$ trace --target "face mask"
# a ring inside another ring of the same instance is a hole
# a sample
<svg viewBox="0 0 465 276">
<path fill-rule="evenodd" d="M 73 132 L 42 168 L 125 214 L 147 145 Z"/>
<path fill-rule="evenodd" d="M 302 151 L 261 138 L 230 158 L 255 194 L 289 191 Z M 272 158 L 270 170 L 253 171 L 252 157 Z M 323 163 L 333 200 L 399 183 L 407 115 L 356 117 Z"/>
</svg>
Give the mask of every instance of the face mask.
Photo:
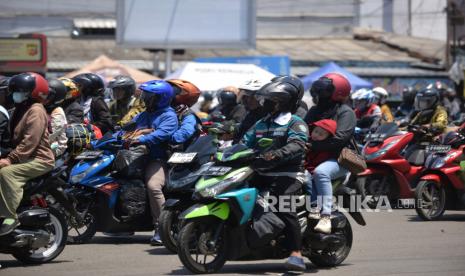
<svg viewBox="0 0 465 276">
<path fill-rule="evenodd" d="M 266 100 L 268 99 L 264 100 L 263 107 L 264 111 L 268 114 L 272 114 L 276 113 L 276 103 L 270 100 Z"/>
<path fill-rule="evenodd" d="M 18 103 L 17 104 L 24 102 L 28 97 L 27 98 L 27 93 L 21 92 L 13 92 L 13 99 L 14 103 Z"/>
</svg>

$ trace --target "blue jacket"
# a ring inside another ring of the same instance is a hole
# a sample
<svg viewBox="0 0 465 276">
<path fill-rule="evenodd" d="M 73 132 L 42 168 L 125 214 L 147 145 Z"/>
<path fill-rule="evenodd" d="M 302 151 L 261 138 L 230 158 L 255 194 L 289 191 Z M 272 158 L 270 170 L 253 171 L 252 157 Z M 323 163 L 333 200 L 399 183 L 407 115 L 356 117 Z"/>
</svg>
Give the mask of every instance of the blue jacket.
<svg viewBox="0 0 465 276">
<path fill-rule="evenodd" d="M 154 159 L 166 159 L 167 157 L 166 152 L 168 143 L 172 135 L 178 128 L 178 120 L 175 112 L 170 106 L 152 113 L 145 111 L 136 116 L 133 120 L 137 124 L 137 129 L 150 128 L 155 130 L 149 134 L 139 137 L 139 142 L 148 146 L 150 150 L 150 156 Z"/>
<path fill-rule="evenodd" d="M 194 114 L 188 114 L 188 115 L 184 117 L 180 123 L 179 129 L 175 131 L 171 138 L 171 142 L 175 144 L 183 144 L 193 137 L 197 130 L 197 125 L 198 123 L 196 118 Z"/>
</svg>

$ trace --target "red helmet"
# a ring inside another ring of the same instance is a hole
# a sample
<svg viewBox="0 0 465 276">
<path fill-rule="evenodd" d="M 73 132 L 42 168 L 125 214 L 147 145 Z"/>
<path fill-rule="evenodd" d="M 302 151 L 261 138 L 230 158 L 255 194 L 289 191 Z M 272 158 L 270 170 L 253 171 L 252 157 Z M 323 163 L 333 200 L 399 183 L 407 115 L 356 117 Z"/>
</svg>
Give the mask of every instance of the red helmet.
<svg viewBox="0 0 465 276">
<path fill-rule="evenodd" d="M 29 72 L 27 73 L 23 73 L 13 76 L 10 80 L 8 85 L 8 89 L 10 93 L 19 92 L 24 92 L 28 93 L 30 98 L 38 102 L 43 103 L 47 100 L 49 92 L 49 88 L 48 83 L 46 79 L 40 75 L 36 73 Z"/>
<path fill-rule="evenodd" d="M 347 78 L 342 75 L 338 73 L 329 73 L 322 76 L 324 77 L 332 80 L 332 83 L 334 87 L 334 90 L 332 94 L 331 99 L 336 102 L 342 102 L 346 101 L 350 94 L 351 88 L 351 86 Z"/>
<path fill-rule="evenodd" d="M 174 90 L 176 95 L 175 94 L 174 104 L 182 104 L 186 105 L 190 107 L 196 103 L 200 95 L 200 90 L 192 83 L 188 81 L 184 80 L 177 79 L 174 79 L 166 81 L 172 86 Z"/>
</svg>

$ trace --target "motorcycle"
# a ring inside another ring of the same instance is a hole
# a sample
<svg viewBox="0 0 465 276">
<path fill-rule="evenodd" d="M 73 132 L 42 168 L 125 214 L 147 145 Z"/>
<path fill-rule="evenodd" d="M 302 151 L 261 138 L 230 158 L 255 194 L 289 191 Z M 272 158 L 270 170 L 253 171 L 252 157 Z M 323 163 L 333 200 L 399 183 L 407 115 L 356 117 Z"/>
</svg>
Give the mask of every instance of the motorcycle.
<svg viewBox="0 0 465 276">
<path fill-rule="evenodd" d="M 440 219 L 446 210 L 465 210 L 465 176 L 464 172 L 465 168 L 464 154 L 465 146 L 465 136 L 461 133 L 451 133 L 452 135 L 447 134 L 442 137 L 440 145 L 431 146 L 427 148 L 429 154 L 425 163 L 425 169 L 423 170 L 415 192 L 416 212 L 421 219 L 428 221 Z"/>
<path fill-rule="evenodd" d="M 75 158 L 80 161 L 71 169 L 69 186 L 66 190 L 67 194 L 75 203 L 75 208 L 83 222 L 76 235 L 72 237 L 71 242 L 76 243 L 86 243 L 99 231 L 118 234 L 139 231 L 153 231 L 153 225 L 144 181 L 137 179 L 117 178 L 120 172 L 113 170 L 112 166 L 117 154 L 123 147 L 124 141 L 119 137 L 114 137 L 110 135 L 93 142 L 93 150 L 88 150 Z M 123 195 L 129 195 L 123 191 L 130 191 L 135 205 L 127 207 L 127 202 Z"/>
<path fill-rule="evenodd" d="M 244 145 L 238 144 L 216 154 L 216 159 L 210 166 L 206 166 L 197 172 L 201 176 L 195 187 L 194 197 L 199 203 L 192 206 L 180 214 L 179 218 L 183 220 L 183 226 L 178 237 L 178 255 L 185 268 L 194 273 L 214 273 L 221 269 L 227 260 L 244 260 L 281 259 L 290 255 L 283 245 L 283 235 L 278 231 L 272 235 L 265 235 L 263 239 L 257 239 L 253 232 L 254 212 L 261 209 L 263 200 L 256 188 L 248 186 L 249 180 L 258 172 L 248 165 L 258 154 Z M 302 254 L 319 266 L 334 266 L 343 262 L 350 252 L 353 239 L 351 226 L 344 214 L 338 211 L 333 212 L 331 220 L 332 224 L 332 234 L 326 234 L 317 233 L 313 229 L 319 220 L 309 218 L 305 207 L 298 207 L 297 212 L 302 234 Z M 335 195 L 339 194 L 344 195 L 346 205 L 350 200 L 351 190 L 346 187 L 347 183 L 352 178 L 348 175 L 333 182 Z M 349 212 L 359 224 L 366 225 L 363 216 L 358 212 Z M 258 143 L 264 146 L 269 143 L 262 138 Z M 265 212 L 275 216 L 272 212 Z M 300 199 L 305 199 L 303 194 Z"/>
<path fill-rule="evenodd" d="M 49 205 L 46 199 L 47 195 L 50 190 L 56 190 L 55 180 L 63 173 L 63 168 L 57 168 L 51 172 L 30 181 L 24 187 L 23 198 L 17 211 L 20 224 L 17 228 L 10 233 L 0 237 L 0 252 L 13 255 L 18 260 L 27 264 L 41 264 L 51 261 L 61 254 L 66 245 L 68 229 L 66 219 L 63 213 L 53 205 Z"/>
<path fill-rule="evenodd" d="M 179 214 L 193 204 L 192 195 L 194 191 L 195 182 L 201 177 L 198 173 L 199 169 L 203 168 L 205 163 L 208 163 L 217 150 L 217 142 L 215 142 L 216 137 L 213 135 L 206 136 L 201 136 L 193 143 L 188 147 L 184 153 L 179 152 L 173 153 L 168 162 L 171 167 L 169 171 L 167 182 L 164 188 L 164 192 L 166 200 L 162 211 L 159 218 L 159 233 L 164 246 L 173 253 L 177 253 L 177 244 L 176 242 L 180 227 L 178 219 Z"/>
<path fill-rule="evenodd" d="M 362 150 L 362 155 L 366 158 L 367 168 L 364 172 L 357 175 L 357 181 L 354 183 L 356 188 L 363 198 L 370 197 L 367 203 L 370 208 L 376 208 L 382 197 L 386 196 L 392 204 L 399 199 L 413 198 L 414 194 L 414 187 L 411 187 L 409 183 L 415 183 L 421 173 L 425 159 L 425 147 L 432 142 L 426 141 L 417 142 L 417 148 L 408 154 L 408 159 L 405 158 L 406 150 L 408 146 L 428 135 L 427 131 L 420 127 L 412 125 L 408 127 L 408 131 L 400 131 L 396 123 L 388 123 L 380 126 L 376 132 L 367 136 L 365 145 Z"/>
</svg>

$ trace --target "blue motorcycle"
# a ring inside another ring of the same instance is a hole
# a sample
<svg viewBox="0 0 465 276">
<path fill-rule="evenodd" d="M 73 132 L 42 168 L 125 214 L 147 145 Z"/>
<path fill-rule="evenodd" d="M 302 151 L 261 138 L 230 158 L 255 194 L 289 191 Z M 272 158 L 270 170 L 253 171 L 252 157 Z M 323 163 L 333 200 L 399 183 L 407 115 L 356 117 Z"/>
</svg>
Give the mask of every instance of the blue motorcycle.
<svg viewBox="0 0 465 276">
<path fill-rule="evenodd" d="M 71 169 L 69 181 L 70 186 L 67 190 L 67 194 L 76 204 L 76 211 L 84 221 L 81 228 L 73 230 L 77 233 L 70 233 L 69 241 L 73 243 L 84 243 L 89 241 L 97 231 L 114 234 L 131 233 L 138 231 L 153 231 L 153 226 L 146 189 L 142 178 L 126 178 L 121 175 L 121 171 L 115 171 L 113 164 L 118 154 L 123 148 L 124 141 L 118 136 L 108 135 L 97 141 L 92 141 L 92 149 L 84 152 L 76 158 L 79 162 Z"/>
</svg>

